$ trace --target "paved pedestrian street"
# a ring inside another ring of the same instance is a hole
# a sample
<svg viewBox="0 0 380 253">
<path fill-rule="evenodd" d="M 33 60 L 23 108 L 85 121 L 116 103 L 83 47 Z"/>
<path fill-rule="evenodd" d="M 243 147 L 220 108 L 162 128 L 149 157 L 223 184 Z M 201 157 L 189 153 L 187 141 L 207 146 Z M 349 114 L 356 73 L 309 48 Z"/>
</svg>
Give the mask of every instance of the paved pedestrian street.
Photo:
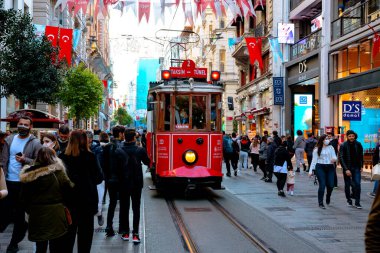
<svg viewBox="0 0 380 253">
<path fill-rule="evenodd" d="M 364 231 L 372 200 L 367 194 L 373 188 L 373 183 L 364 178 L 362 182 L 362 210 L 347 206 L 343 191 L 344 185 L 343 179 L 339 170 L 339 187 L 333 191 L 330 205 L 326 206 L 326 210 L 318 209 L 317 196 L 318 185 L 314 185 L 314 180 L 308 177 L 306 172 L 296 173 L 295 196 L 278 197 L 274 178 L 273 183 L 266 183 L 260 180 L 262 174 L 249 169 L 239 173 L 237 177 L 224 177 L 223 184 L 227 189 L 215 192 L 222 204 L 239 219 L 244 219 L 243 209 L 249 210 L 247 222 L 252 223 L 252 232 L 262 241 L 276 252 L 302 252 L 300 242 L 313 248 L 315 252 L 354 253 L 364 252 Z M 181 252 L 181 243 L 175 243 L 179 240 L 175 229 L 171 230 L 171 220 L 162 215 L 167 212 L 164 199 L 157 197 L 155 191 L 149 190 L 150 175 L 146 174 L 145 186 L 143 191 L 142 208 L 140 228 L 141 244 L 135 245 L 131 242 L 124 242 L 117 236 L 110 238 L 105 238 L 104 227 L 99 227 L 95 218 L 95 233 L 91 252 L 97 253 L 104 252 L 150 252 L 154 253 Z M 4 252 L 11 236 L 11 225 L 0 237 L 0 252 Z M 34 253 L 34 245 L 25 238 L 23 242 L 19 244 L 20 253 Z M 117 231 L 119 209 L 117 206 L 114 223 Z M 293 238 L 285 243 L 283 238 Z M 220 233 L 218 237 L 224 237 L 225 233 Z M 104 214 L 106 215 L 106 204 Z"/>
</svg>

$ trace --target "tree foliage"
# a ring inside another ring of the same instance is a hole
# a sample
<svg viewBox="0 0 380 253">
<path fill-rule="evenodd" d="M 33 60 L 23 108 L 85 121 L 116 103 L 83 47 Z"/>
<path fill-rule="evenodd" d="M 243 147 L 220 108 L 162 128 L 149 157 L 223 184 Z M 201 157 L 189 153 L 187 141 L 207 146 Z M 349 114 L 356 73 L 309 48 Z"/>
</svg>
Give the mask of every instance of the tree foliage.
<svg viewBox="0 0 380 253">
<path fill-rule="evenodd" d="M 129 125 L 133 123 L 133 119 L 124 108 L 120 107 L 115 111 L 114 116 L 114 120 L 117 121 L 118 124 L 123 125 Z"/>
<path fill-rule="evenodd" d="M 65 80 L 64 84 L 61 91 L 60 96 L 62 102 L 65 106 L 69 107 L 69 117 L 75 117 L 78 121 L 82 119 L 87 119 L 97 114 L 99 107 L 103 100 L 103 88 L 101 80 L 93 73 L 88 69 L 86 68 L 84 64 L 81 64 L 77 67 L 73 68 L 68 71 Z"/>
<path fill-rule="evenodd" d="M 62 66 L 58 61 L 54 62 L 53 61 L 59 53 L 45 37 L 41 38 L 36 37 L 34 28 L 31 18 L 28 13 L 23 14 L 19 11 L 11 10 L 0 10 L 0 84 L 2 87 L 0 96 L 7 96 L 12 95 L 24 102 L 34 104 L 38 101 L 52 104 L 58 102 L 58 94 L 62 85 L 63 70 Z"/>
</svg>

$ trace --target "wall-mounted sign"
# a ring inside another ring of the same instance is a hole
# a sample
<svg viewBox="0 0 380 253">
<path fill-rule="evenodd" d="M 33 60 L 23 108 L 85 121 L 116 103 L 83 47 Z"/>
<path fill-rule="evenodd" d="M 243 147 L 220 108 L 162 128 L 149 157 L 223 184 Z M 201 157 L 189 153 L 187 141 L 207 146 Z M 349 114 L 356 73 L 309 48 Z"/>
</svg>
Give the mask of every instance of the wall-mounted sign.
<svg viewBox="0 0 380 253">
<path fill-rule="evenodd" d="M 273 91 L 274 101 L 274 105 L 284 105 L 284 78 L 282 77 L 273 77 Z"/>
<path fill-rule="evenodd" d="M 290 23 L 278 23 L 278 39 L 279 43 L 286 44 L 294 44 L 294 24 Z"/>
<path fill-rule="evenodd" d="M 362 109 L 362 102 L 360 101 L 342 101 L 342 120 L 353 121 L 361 121 Z"/>
<path fill-rule="evenodd" d="M 313 113 L 313 95 L 311 94 L 294 94 L 294 133 L 298 132 L 296 131 L 300 129 L 303 133 L 312 131 Z"/>
<path fill-rule="evenodd" d="M 322 28 L 323 18 L 322 20 L 322 15 L 319 16 L 315 18 L 316 19 L 311 20 L 311 32 L 315 32 L 317 30 Z"/>
</svg>

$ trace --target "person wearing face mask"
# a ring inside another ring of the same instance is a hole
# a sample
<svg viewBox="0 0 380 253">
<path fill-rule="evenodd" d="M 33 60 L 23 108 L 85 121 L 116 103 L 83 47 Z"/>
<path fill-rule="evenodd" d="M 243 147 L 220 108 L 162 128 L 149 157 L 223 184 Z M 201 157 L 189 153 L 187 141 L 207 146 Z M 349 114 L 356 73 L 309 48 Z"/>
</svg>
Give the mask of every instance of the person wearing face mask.
<svg viewBox="0 0 380 253">
<path fill-rule="evenodd" d="M 313 152 L 312 160 L 309 172 L 309 176 L 311 176 L 314 169 L 319 182 L 318 197 L 318 201 L 320 209 L 325 209 L 323 201 L 325 190 L 327 188 L 326 200 L 326 204 L 329 205 L 334 185 L 334 180 L 335 168 L 334 163 L 338 160 L 333 147 L 329 145 L 330 141 L 324 133 L 319 139 L 315 148 Z"/>
<path fill-rule="evenodd" d="M 7 208 L 4 215 L 8 215 L 8 217 L 12 217 L 14 224 L 12 236 L 11 240 L 6 252 L 8 253 L 19 252 L 18 243 L 22 241 L 27 230 L 27 223 L 25 220 L 25 211 L 19 204 L 19 196 L 21 188 L 20 173 L 23 165 L 31 165 L 36 157 L 38 152 L 42 145 L 36 137 L 30 133 L 32 129 L 33 125 L 32 119 L 28 116 L 24 116 L 19 119 L 17 126 L 18 130 L 18 134 L 9 136 L 6 138 L 2 152 L 3 168 L 9 195 L 5 200 Z"/>
<path fill-rule="evenodd" d="M 57 156 L 60 154 L 60 147 L 58 142 L 56 136 L 50 133 L 45 133 L 42 138 L 41 141 L 41 143 L 43 147 L 47 147 L 52 149 L 56 152 Z"/>
<path fill-rule="evenodd" d="M 68 144 L 68 141 L 70 133 L 69 127 L 66 125 L 64 125 L 60 127 L 58 131 L 58 139 L 57 139 L 59 146 L 59 153 L 64 153 Z"/>
</svg>

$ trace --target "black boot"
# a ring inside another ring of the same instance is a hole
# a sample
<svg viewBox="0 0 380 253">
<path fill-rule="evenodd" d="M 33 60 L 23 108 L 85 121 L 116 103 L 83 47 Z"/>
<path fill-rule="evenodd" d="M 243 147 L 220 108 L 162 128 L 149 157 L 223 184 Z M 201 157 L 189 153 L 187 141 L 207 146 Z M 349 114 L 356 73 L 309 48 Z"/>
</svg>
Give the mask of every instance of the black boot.
<svg viewBox="0 0 380 253">
<path fill-rule="evenodd" d="M 306 166 L 307 165 L 303 164 L 303 171 L 306 171 Z"/>
<path fill-rule="evenodd" d="M 300 168 L 297 168 L 296 172 L 300 172 Z"/>
</svg>

